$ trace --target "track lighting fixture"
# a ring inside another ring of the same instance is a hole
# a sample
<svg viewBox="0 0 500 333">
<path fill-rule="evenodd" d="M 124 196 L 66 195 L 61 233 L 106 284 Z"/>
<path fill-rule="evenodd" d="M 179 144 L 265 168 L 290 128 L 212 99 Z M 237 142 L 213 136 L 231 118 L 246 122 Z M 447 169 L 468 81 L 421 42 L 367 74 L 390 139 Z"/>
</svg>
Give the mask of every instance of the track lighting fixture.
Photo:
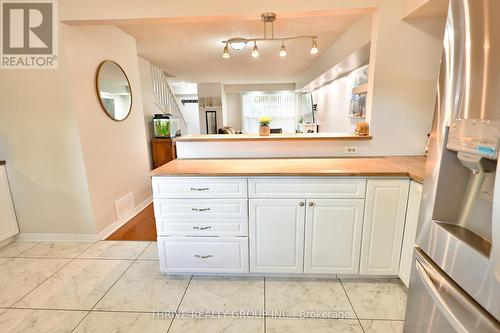
<svg viewBox="0 0 500 333">
<path fill-rule="evenodd" d="M 310 38 L 312 41 L 312 46 L 310 50 L 310 54 L 317 54 L 319 51 L 317 45 L 317 36 L 307 35 L 300 36 L 278 37 L 274 37 L 274 21 L 276 21 L 276 13 L 264 13 L 260 16 L 264 26 L 264 37 L 260 38 L 259 37 L 253 38 L 247 38 L 235 37 L 221 42 L 225 44 L 223 55 L 223 58 L 230 58 L 228 47 L 230 45 L 233 50 L 243 50 L 249 42 L 253 42 L 254 44 L 251 54 L 254 58 L 259 57 L 259 51 L 256 42 L 281 42 L 281 48 L 279 54 L 281 57 L 285 57 L 287 53 L 285 45 L 285 41 L 296 39 Z M 267 29 L 269 23 L 271 27 L 270 37 L 268 36 Z"/>
</svg>

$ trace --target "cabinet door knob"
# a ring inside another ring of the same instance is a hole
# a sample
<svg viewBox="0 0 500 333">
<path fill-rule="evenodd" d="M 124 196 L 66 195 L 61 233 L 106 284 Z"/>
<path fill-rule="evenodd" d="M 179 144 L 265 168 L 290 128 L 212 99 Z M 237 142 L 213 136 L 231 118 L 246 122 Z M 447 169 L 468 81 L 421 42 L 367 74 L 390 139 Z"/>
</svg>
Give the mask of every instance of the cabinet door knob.
<svg viewBox="0 0 500 333">
<path fill-rule="evenodd" d="M 306 204 L 304 202 L 300 202 L 299 205 L 300 206 L 302 207 Z"/>
<path fill-rule="evenodd" d="M 310 207 L 314 206 L 314 203 L 313 202 L 309 202 L 308 204 Z"/>
</svg>

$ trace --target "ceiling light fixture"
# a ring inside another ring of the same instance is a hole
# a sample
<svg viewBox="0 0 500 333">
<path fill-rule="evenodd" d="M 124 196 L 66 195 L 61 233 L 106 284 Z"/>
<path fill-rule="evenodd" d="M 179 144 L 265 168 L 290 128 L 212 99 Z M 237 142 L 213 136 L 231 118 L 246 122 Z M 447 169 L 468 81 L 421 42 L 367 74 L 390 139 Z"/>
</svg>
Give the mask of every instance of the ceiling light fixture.
<svg viewBox="0 0 500 333">
<path fill-rule="evenodd" d="M 227 42 L 224 48 L 222 57 L 225 59 L 229 59 L 230 57 L 228 48 L 228 44 Z"/>
<path fill-rule="evenodd" d="M 279 55 L 282 57 L 286 57 L 287 55 L 287 53 L 286 48 L 284 43 L 283 41 Z"/>
<path fill-rule="evenodd" d="M 312 46 L 310 50 L 310 54 L 317 54 L 319 51 L 317 45 L 317 36 L 307 35 L 283 37 L 274 37 L 274 23 L 276 20 L 276 13 L 264 13 L 260 16 L 264 26 L 264 36 L 260 38 L 259 37 L 253 38 L 243 38 L 239 37 L 231 38 L 221 42 L 225 45 L 223 54 L 223 58 L 230 58 L 228 49 L 228 45 L 231 45 L 231 48 L 235 50 L 242 50 L 246 47 L 247 43 L 253 42 L 254 46 L 251 55 L 255 58 L 259 56 L 259 53 L 256 42 L 272 42 L 276 41 L 281 42 L 280 56 L 284 58 L 287 54 L 285 45 L 285 41 L 296 39 L 310 38 L 312 41 Z M 270 35 L 268 38 L 267 29 L 268 24 L 272 25 Z"/>
<path fill-rule="evenodd" d="M 319 51 L 317 45 L 317 43 L 315 39 L 313 39 L 312 42 L 312 46 L 310 50 L 310 53 L 314 55 L 318 53 Z"/>
<path fill-rule="evenodd" d="M 259 53 L 258 48 L 255 40 L 254 42 L 254 46 L 251 54 L 252 56 L 252 57 L 256 58 L 259 57 Z"/>
</svg>

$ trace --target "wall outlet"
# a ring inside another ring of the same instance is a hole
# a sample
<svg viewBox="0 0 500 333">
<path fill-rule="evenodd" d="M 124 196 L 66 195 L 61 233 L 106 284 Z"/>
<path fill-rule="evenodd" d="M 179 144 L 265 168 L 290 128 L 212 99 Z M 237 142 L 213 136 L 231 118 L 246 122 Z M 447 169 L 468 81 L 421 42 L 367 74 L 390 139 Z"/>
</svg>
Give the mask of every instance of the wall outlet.
<svg viewBox="0 0 500 333">
<path fill-rule="evenodd" d="M 123 219 L 136 207 L 134 194 L 131 192 L 115 201 L 115 206 L 117 221 L 119 221 Z"/>
<path fill-rule="evenodd" d="M 350 154 L 357 154 L 358 152 L 357 146 L 346 146 L 345 149 L 345 153 Z"/>
</svg>

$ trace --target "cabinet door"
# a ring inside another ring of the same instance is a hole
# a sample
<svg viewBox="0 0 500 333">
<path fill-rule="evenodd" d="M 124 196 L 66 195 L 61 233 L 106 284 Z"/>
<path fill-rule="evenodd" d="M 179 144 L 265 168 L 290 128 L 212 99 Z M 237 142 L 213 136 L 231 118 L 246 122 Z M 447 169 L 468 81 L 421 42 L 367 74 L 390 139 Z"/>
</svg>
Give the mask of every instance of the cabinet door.
<svg viewBox="0 0 500 333">
<path fill-rule="evenodd" d="M 277 273 L 299 273 L 303 272 L 303 257 L 304 235 L 305 209 L 305 200 L 291 199 L 249 199 L 249 227 L 250 249 L 250 272 Z"/>
<path fill-rule="evenodd" d="M 404 232 L 399 271 L 399 277 L 408 288 L 409 285 L 411 269 L 413 262 L 413 251 L 416 245 L 415 242 L 419 213 L 422 190 L 422 185 L 411 180 L 405 226 Z"/>
<path fill-rule="evenodd" d="M 6 166 L 0 165 L 0 241 L 6 240 L 6 239 L 19 233 L 19 231 L 15 214 L 6 172 L 5 167 Z"/>
<path fill-rule="evenodd" d="M 357 274 L 359 270 L 359 262 L 363 216 L 364 200 L 360 199 L 312 199 L 307 201 L 306 219 L 304 271 L 308 273 L 349 274 Z"/>
<path fill-rule="evenodd" d="M 362 242 L 362 246 L 360 268 L 360 274 L 373 275 L 398 275 L 401 249 L 407 202 L 409 183 L 409 179 L 370 179 L 367 183 L 367 189 L 365 209 Z"/>
</svg>

